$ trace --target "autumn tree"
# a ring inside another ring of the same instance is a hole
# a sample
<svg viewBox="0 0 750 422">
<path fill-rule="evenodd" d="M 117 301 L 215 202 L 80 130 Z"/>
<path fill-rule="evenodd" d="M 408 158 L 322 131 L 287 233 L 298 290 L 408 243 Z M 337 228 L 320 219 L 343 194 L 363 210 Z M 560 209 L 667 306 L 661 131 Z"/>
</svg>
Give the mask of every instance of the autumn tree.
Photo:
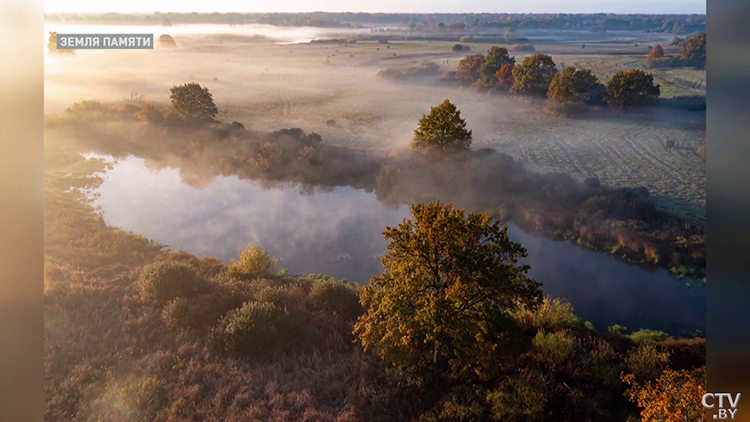
<svg viewBox="0 0 750 422">
<path fill-rule="evenodd" d="M 647 59 L 650 60 L 656 59 L 664 57 L 664 52 L 662 46 L 658 43 L 649 53 L 647 56 Z"/>
<path fill-rule="evenodd" d="M 524 58 L 523 62 L 514 66 L 513 71 L 514 84 L 511 89 L 513 93 L 545 95 L 551 82 L 553 76 L 558 72 L 555 63 L 549 55 L 536 53 Z"/>
<path fill-rule="evenodd" d="M 482 64 L 479 69 L 479 75 L 481 80 L 486 84 L 492 85 L 496 84 L 498 80 L 495 75 L 503 65 L 510 65 L 515 64 L 515 58 L 509 56 L 507 48 L 492 46 L 489 50 Z"/>
<path fill-rule="evenodd" d="M 355 326 L 355 332 L 365 348 L 377 350 L 381 357 L 406 370 L 441 370 L 448 367 L 453 375 L 487 379 L 496 374 L 513 349 L 515 323 L 511 313 L 522 307 L 533 309 L 542 301 L 540 284 L 527 276 L 528 265 L 518 265 L 519 259 L 526 257 L 526 249 L 508 239 L 507 226 L 501 226 L 487 215 L 470 213 L 437 202 L 428 204 L 418 203 L 411 207 L 412 220 L 405 220 L 396 227 L 388 227 L 383 233 L 388 243 L 388 252 L 382 260 L 383 273 L 372 278 L 363 290 L 361 301 L 366 310 Z"/>
<path fill-rule="evenodd" d="M 478 71 L 484 62 L 485 57 L 482 53 L 472 55 L 468 55 L 459 62 L 456 73 L 456 78 L 462 81 L 472 83 L 478 80 L 480 76 Z"/>
<path fill-rule="evenodd" d="M 471 147 L 472 131 L 466 129 L 466 123 L 460 112 L 453 103 L 446 99 L 442 104 L 431 108 L 429 115 L 423 115 L 419 122 L 419 126 L 414 132 L 412 147 L 417 150 L 432 153 L 442 153 L 466 151 Z"/>
<path fill-rule="evenodd" d="M 691 371 L 684 370 L 678 371 L 666 369 L 656 381 L 648 381 L 642 386 L 633 374 L 621 374 L 621 380 L 630 386 L 625 395 L 641 408 L 642 421 L 682 422 L 704 422 L 704 410 L 701 400 L 706 391 L 706 375 L 705 366 Z"/>
<path fill-rule="evenodd" d="M 563 103 L 593 103 L 601 99 L 605 88 L 599 81 L 597 77 L 592 74 L 590 70 L 578 69 L 572 66 L 566 68 L 560 73 L 554 75 L 547 93 L 548 98 Z"/>
<path fill-rule="evenodd" d="M 654 84 L 652 75 L 638 69 L 632 69 L 625 71 L 621 71 L 615 74 L 609 82 L 605 94 L 606 101 L 612 106 L 617 107 L 652 105 L 656 103 L 660 94 L 660 86 Z"/>
<path fill-rule="evenodd" d="M 682 46 L 680 52 L 680 58 L 687 63 L 701 68 L 705 67 L 706 61 L 706 32 L 699 32 L 694 36 L 686 40 Z"/>
<path fill-rule="evenodd" d="M 497 86 L 502 88 L 507 91 L 512 87 L 514 83 L 513 73 L 514 64 L 506 64 L 501 66 L 499 70 L 495 73 L 495 77 L 497 81 Z"/>
<path fill-rule="evenodd" d="M 170 91 L 171 111 L 186 120 L 194 122 L 199 122 L 213 119 L 217 115 L 218 110 L 208 89 L 203 87 L 199 84 L 194 82 L 173 86 Z"/>
</svg>

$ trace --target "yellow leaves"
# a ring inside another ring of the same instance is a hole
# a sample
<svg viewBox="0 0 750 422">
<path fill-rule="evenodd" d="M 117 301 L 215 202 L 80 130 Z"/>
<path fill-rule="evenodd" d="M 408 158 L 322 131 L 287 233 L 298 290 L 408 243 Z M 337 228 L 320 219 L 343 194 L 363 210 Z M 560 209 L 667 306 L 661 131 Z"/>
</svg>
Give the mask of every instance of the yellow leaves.
<svg viewBox="0 0 750 422">
<path fill-rule="evenodd" d="M 667 368 L 655 382 L 648 381 L 643 386 L 637 381 L 634 374 L 621 374 L 621 380 L 631 386 L 624 394 L 641 408 L 641 416 L 644 421 L 680 422 L 704 421 L 704 410 L 701 403 L 701 399 L 705 393 L 706 377 L 705 366 L 691 371 L 684 370 L 674 371 Z"/>
</svg>

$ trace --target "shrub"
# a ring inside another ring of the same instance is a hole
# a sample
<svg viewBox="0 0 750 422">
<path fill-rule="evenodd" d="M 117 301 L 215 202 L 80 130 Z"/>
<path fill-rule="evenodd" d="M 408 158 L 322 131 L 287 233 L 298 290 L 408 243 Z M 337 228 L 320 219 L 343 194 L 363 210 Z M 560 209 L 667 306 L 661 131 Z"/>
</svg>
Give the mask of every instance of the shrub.
<svg viewBox="0 0 750 422">
<path fill-rule="evenodd" d="M 646 329 L 642 329 L 638 331 L 633 333 L 629 337 L 633 340 L 638 342 L 647 341 L 662 341 L 670 338 L 670 336 L 665 332 Z"/>
<path fill-rule="evenodd" d="M 359 301 L 359 291 L 357 286 L 345 281 L 338 281 L 331 279 L 325 279 L 314 282 L 309 294 L 312 305 L 316 311 L 339 316 L 346 320 L 355 320 L 363 313 L 363 309 Z"/>
<path fill-rule="evenodd" d="M 162 306 L 174 298 L 191 296 L 201 291 L 204 286 L 203 282 L 197 275 L 195 268 L 187 264 L 181 262 L 167 261 L 157 261 L 143 268 L 140 277 L 138 285 L 140 296 L 143 301 L 156 306 Z"/>
<path fill-rule="evenodd" d="M 555 331 L 556 330 L 577 327 L 580 323 L 580 318 L 575 315 L 573 307 L 567 300 L 560 298 L 553 298 L 547 295 L 543 301 L 542 305 L 538 307 L 535 311 L 530 311 L 526 308 L 518 310 L 514 315 L 515 318 L 521 326 L 538 330 L 543 329 Z"/>
<path fill-rule="evenodd" d="M 667 351 L 661 351 L 652 343 L 641 343 L 637 348 L 630 349 L 625 361 L 625 366 L 629 372 L 635 375 L 638 380 L 652 380 L 657 378 L 668 365 L 670 361 L 670 353 Z"/>
<path fill-rule="evenodd" d="M 150 104 L 144 104 L 136 115 L 137 119 L 146 123 L 154 124 L 158 124 L 162 122 L 164 113 L 160 110 Z"/>
<path fill-rule="evenodd" d="M 522 45 L 516 45 L 509 48 L 510 51 L 531 52 L 535 52 L 535 48 L 533 44 L 526 44 Z"/>
<path fill-rule="evenodd" d="M 577 103 L 590 104 L 600 102 L 602 95 L 605 90 L 604 86 L 599 81 L 597 77 L 592 74 L 590 70 L 579 70 L 571 66 L 564 69 L 561 73 L 555 74 L 552 78 L 547 95 L 551 99 L 561 103 Z"/>
<path fill-rule="evenodd" d="M 543 361 L 555 366 L 561 365 L 573 355 L 575 351 L 575 339 L 572 335 L 569 330 L 563 330 L 555 332 L 548 332 L 541 330 L 536 335 L 532 341 L 532 348 Z"/>
<path fill-rule="evenodd" d="M 471 47 L 460 44 L 454 44 L 452 47 L 452 51 L 456 52 L 463 51 L 469 51 Z"/>
<path fill-rule="evenodd" d="M 243 277 L 253 277 L 261 275 L 271 274 L 275 271 L 277 260 L 268 252 L 256 244 L 249 244 L 247 248 L 241 250 L 238 255 L 238 259 L 234 261 L 227 266 L 227 271 L 232 275 Z"/>
<path fill-rule="evenodd" d="M 211 338 L 213 343 L 222 350 L 238 355 L 252 355 L 259 356 L 277 351 L 280 344 L 279 334 L 286 314 L 284 310 L 277 307 L 273 304 L 253 301 L 247 303 L 240 308 L 229 312 L 221 319 L 213 331 Z"/>
<path fill-rule="evenodd" d="M 654 84 L 652 75 L 638 69 L 630 69 L 632 70 L 623 71 L 616 73 L 608 83 L 605 97 L 609 105 L 615 107 L 637 106 L 652 105 L 656 103 L 660 94 L 660 86 Z"/>
<path fill-rule="evenodd" d="M 379 41 L 378 39 L 378 44 L 388 44 L 388 40 L 386 39 L 380 39 Z"/>
<path fill-rule="evenodd" d="M 615 325 L 610 326 L 607 328 L 607 332 L 611 334 L 621 335 L 625 333 L 627 331 L 627 327 L 622 326 L 618 324 L 613 324 Z"/>
<path fill-rule="evenodd" d="M 162 311 L 162 316 L 167 326 L 174 330 L 178 330 L 190 328 L 199 329 L 212 326 L 224 315 L 230 311 L 241 307 L 243 303 L 250 299 L 250 295 L 247 289 L 237 288 L 241 286 L 218 286 L 213 292 L 190 297 L 179 297 L 168 302 Z"/>
<path fill-rule="evenodd" d="M 546 415 L 544 414 L 548 392 L 545 383 L 543 374 L 527 368 L 520 370 L 517 377 L 509 377 L 502 381 L 496 390 L 490 391 L 487 395 L 487 400 L 490 404 L 492 420 L 499 421 L 528 421 L 543 420 Z"/>
</svg>

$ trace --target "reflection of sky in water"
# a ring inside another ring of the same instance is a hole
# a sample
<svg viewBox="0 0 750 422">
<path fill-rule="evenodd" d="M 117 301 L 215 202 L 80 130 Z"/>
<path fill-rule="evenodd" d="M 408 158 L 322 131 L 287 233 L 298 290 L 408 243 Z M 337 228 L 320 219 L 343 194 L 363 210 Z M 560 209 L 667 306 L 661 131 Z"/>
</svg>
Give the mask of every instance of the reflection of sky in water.
<svg viewBox="0 0 750 422">
<path fill-rule="evenodd" d="M 300 195 L 297 188 L 265 189 L 256 184 L 233 177 L 219 177 L 205 189 L 198 189 L 182 184 L 178 169 L 166 169 L 153 173 L 145 168 L 143 160 L 131 157 L 119 162 L 108 174 L 99 191 L 101 195 L 96 204 L 102 206 L 106 221 L 111 225 L 141 234 L 176 249 L 183 249 L 199 256 L 217 256 L 227 263 L 247 242 L 256 242 L 281 259 L 280 266 L 298 274 L 317 272 L 350 279 L 362 283 L 381 270 L 379 259 L 386 250 L 381 233 L 386 226 L 397 224 L 409 215 L 408 207 L 386 209 L 373 194 L 347 187 L 312 195 Z M 511 238 L 528 249 L 532 277 L 544 283 L 544 293 L 567 298 L 572 302 L 578 315 L 593 322 L 600 330 L 617 322 L 632 329 L 645 328 L 659 329 L 677 334 L 683 331 L 691 332 L 705 327 L 705 291 L 702 286 L 686 287 L 685 281 L 672 278 L 664 271 L 649 273 L 637 267 L 619 262 L 605 255 L 586 251 L 571 244 L 528 235 L 511 225 Z"/>
</svg>

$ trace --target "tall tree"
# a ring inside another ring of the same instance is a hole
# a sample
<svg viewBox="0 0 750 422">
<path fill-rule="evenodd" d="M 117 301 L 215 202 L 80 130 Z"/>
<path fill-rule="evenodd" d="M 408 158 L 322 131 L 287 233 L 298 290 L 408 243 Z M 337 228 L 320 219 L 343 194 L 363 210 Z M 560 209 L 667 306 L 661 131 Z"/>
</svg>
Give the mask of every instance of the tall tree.
<svg viewBox="0 0 750 422">
<path fill-rule="evenodd" d="M 503 65 L 511 64 L 515 64 L 515 58 L 509 56 L 507 48 L 492 46 L 489 50 L 482 64 L 479 69 L 479 74 L 483 83 L 492 85 L 497 84 L 498 80 L 495 76 L 495 73 L 498 72 Z"/>
<path fill-rule="evenodd" d="M 383 234 L 388 241 L 388 252 L 382 260 L 384 272 L 373 278 L 363 291 L 361 301 L 367 310 L 355 326 L 355 332 L 366 349 L 376 349 L 382 357 L 407 370 L 442 369 L 445 364 L 455 376 L 487 379 L 496 374 L 513 348 L 514 338 L 511 334 L 516 326 L 510 313 L 523 305 L 533 310 L 542 300 L 540 284 L 527 276 L 528 265 L 518 265 L 518 260 L 526 256 L 526 249 L 508 239 L 507 227 L 491 221 L 490 215 L 469 213 L 438 202 L 425 205 L 421 203 L 412 206 L 412 220 L 406 220 L 395 227 L 388 227 Z"/>
<path fill-rule="evenodd" d="M 694 36 L 686 40 L 682 46 L 680 52 L 680 58 L 690 64 L 700 67 L 705 67 L 706 61 L 706 32 L 699 32 Z"/>
<path fill-rule="evenodd" d="M 553 76 L 558 72 L 555 63 L 549 55 L 536 53 L 524 58 L 523 62 L 515 66 L 513 70 L 514 84 L 510 91 L 516 93 L 545 95 L 551 82 Z"/>
<path fill-rule="evenodd" d="M 652 105 L 656 103 L 660 94 L 660 86 L 654 84 L 652 75 L 638 69 L 631 69 L 626 71 L 620 71 L 614 75 L 607 85 L 607 89 L 605 93 L 605 97 L 609 105 L 615 107 L 639 106 Z"/>
<path fill-rule="evenodd" d="M 172 86 L 170 98 L 172 111 L 189 121 L 196 122 L 194 123 L 212 119 L 218 114 L 218 110 L 208 89 L 203 87 L 197 83 L 194 82 L 181 85 Z"/>
<path fill-rule="evenodd" d="M 660 58 L 664 57 L 664 52 L 662 46 L 658 43 L 649 53 L 647 56 L 647 59 L 651 59 L 651 60 Z"/>
<path fill-rule="evenodd" d="M 469 149 L 471 145 L 472 131 L 466 129 L 466 124 L 465 120 L 461 118 L 460 112 L 453 103 L 446 99 L 443 103 L 435 107 L 431 107 L 429 115 L 423 115 L 419 122 L 419 126 L 414 132 L 412 147 L 417 150 L 432 153 L 444 153 L 465 151 Z"/>
<path fill-rule="evenodd" d="M 472 55 L 468 55 L 459 62 L 456 73 L 456 78 L 462 81 L 472 83 L 476 82 L 479 78 L 479 69 L 484 62 L 485 56 L 480 53 Z"/>
</svg>

